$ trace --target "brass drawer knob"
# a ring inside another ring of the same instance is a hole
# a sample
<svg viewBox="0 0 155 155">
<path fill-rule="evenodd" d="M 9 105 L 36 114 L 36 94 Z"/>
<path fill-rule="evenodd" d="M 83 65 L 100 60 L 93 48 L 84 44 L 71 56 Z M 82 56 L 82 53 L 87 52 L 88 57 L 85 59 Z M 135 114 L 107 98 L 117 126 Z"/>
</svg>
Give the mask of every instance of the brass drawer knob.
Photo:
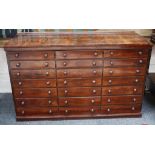
<svg viewBox="0 0 155 155">
<path fill-rule="evenodd" d="M 98 56 L 98 53 L 96 52 L 95 51 L 94 56 Z"/>
<path fill-rule="evenodd" d="M 21 105 L 24 105 L 26 103 L 23 101 L 21 101 Z"/>
<path fill-rule="evenodd" d="M 21 86 L 22 84 L 21 80 L 19 83 L 18 81 L 18 85 Z"/>
<path fill-rule="evenodd" d="M 65 66 L 68 64 L 65 62 L 62 64 Z"/>
<path fill-rule="evenodd" d="M 108 72 L 111 74 L 113 74 L 113 71 L 111 70 Z"/>
<path fill-rule="evenodd" d="M 133 102 L 136 102 L 136 98 L 133 98 Z"/>
<path fill-rule="evenodd" d="M 16 72 L 18 73 L 15 75 L 20 76 L 20 72 Z"/>
<path fill-rule="evenodd" d="M 19 57 L 19 53 L 16 53 L 15 56 L 17 59 Z"/>
<path fill-rule="evenodd" d="M 95 102 L 94 98 L 93 100 L 92 98 L 91 103 L 94 104 Z"/>
<path fill-rule="evenodd" d="M 136 90 L 138 89 L 134 88 L 134 92 L 138 91 Z"/>
<path fill-rule="evenodd" d="M 49 63 L 47 62 L 45 62 L 45 67 L 48 67 L 49 65 Z"/>
<path fill-rule="evenodd" d="M 107 101 L 109 104 L 111 101 L 110 97 Z"/>
<path fill-rule="evenodd" d="M 62 55 L 65 57 L 67 57 L 67 54 L 65 53 Z"/>
<path fill-rule="evenodd" d="M 112 82 L 112 80 L 111 80 L 108 81 L 110 85 Z"/>
<path fill-rule="evenodd" d="M 49 74 L 48 70 L 46 73 L 46 76 L 50 75 Z"/>
<path fill-rule="evenodd" d="M 17 62 L 16 67 L 20 67 L 20 65 L 22 64 L 18 63 Z"/>
<path fill-rule="evenodd" d="M 68 92 L 68 90 L 65 90 L 64 93 L 67 94 Z"/>
<path fill-rule="evenodd" d="M 97 92 L 94 88 L 93 93 L 95 94 Z"/>
<path fill-rule="evenodd" d="M 143 62 L 143 60 L 139 60 L 139 63 L 142 64 Z"/>
<path fill-rule="evenodd" d="M 50 89 L 48 92 L 48 94 L 51 94 L 52 93 Z"/>
<path fill-rule="evenodd" d="M 96 80 L 93 80 L 92 83 L 95 84 L 96 82 Z"/>
<path fill-rule="evenodd" d="M 110 88 L 108 91 L 109 95 L 112 91 Z"/>
<path fill-rule="evenodd" d="M 92 112 L 92 114 L 95 110 L 93 108 L 89 110 Z"/>
<path fill-rule="evenodd" d="M 66 85 L 67 84 L 67 80 L 64 80 L 64 84 Z"/>
<path fill-rule="evenodd" d="M 46 54 L 45 52 L 44 57 L 47 58 L 48 56 L 47 52 Z"/>
<path fill-rule="evenodd" d="M 51 104 L 53 102 L 50 100 L 48 100 L 48 104 Z"/>
<path fill-rule="evenodd" d="M 50 81 L 48 81 L 47 80 L 46 85 L 50 85 Z"/>
<path fill-rule="evenodd" d="M 95 66 L 96 66 L 96 62 L 92 62 L 92 65 Z"/>
<path fill-rule="evenodd" d="M 114 62 L 110 61 L 110 65 L 113 65 L 113 63 Z"/>
<path fill-rule="evenodd" d="M 140 73 L 140 70 L 136 70 L 136 73 Z"/>
<path fill-rule="evenodd" d="M 131 108 L 133 112 L 135 109 L 135 107 L 134 107 Z"/>
<path fill-rule="evenodd" d="M 112 110 L 109 108 L 106 110 L 109 112 Z"/>
<path fill-rule="evenodd" d="M 110 51 L 110 55 L 113 55 L 114 54 L 113 51 Z"/>
<path fill-rule="evenodd" d="M 67 71 L 64 71 L 64 75 L 66 76 L 67 75 Z"/>
<path fill-rule="evenodd" d="M 93 73 L 96 74 L 98 72 L 95 70 L 93 70 Z"/>
<path fill-rule="evenodd" d="M 23 116 L 25 113 L 25 111 L 23 109 L 21 113 L 22 113 Z"/>
<path fill-rule="evenodd" d="M 23 91 L 20 91 L 19 94 L 22 95 L 23 95 Z"/>
<path fill-rule="evenodd" d="M 64 102 L 67 106 L 68 102 L 66 99 Z"/>
<path fill-rule="evenodd" d="M 135 79 L 135 82 L 138 83 L 140 81 L 137 79 Z"/>
<path fill-rule="evenodd" d="M 67 115 L 69 111 L 66 109 L 65 112 Z"/>
<path fill-rule="evenodd" d="M 138 54 L 141 55 L 144 53 L 141 51 L 139 51 Z"/>
<path fill-rule="evenodd" d="M 52 112 L 51 108 L 49 111 L 49 114 L 53 113 Z"/>
</svg>

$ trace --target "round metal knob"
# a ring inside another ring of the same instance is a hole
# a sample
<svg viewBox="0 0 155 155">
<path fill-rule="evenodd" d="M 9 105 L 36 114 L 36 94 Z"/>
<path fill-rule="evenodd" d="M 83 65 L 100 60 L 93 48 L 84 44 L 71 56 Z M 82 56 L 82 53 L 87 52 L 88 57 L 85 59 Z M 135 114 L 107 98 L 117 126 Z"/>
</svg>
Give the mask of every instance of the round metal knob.
<svg viewBox="0 0 155 155">
<path fill-rule="evenodd" d="M 22 64 L 18 63 L 17 62 L 16 67 L 20 67 L 20 65 Z"/>
<path fill-rule="evenodd" d="M 67 75 L 67 71 L 64 71 L 64 75 L 66 76 Z"/>
<path fill-rule="evenodd" d="M 110 54 L 111 55 L 115 54 L 111 51 Z"/>
<path fill-rule="evenodd" d="M 142 64 L 143 62 L 143 60 L 139 60 L 139 63 Z"/>
<path fill-rule="evenodd" d="M 16 53 L 15 56 L 17 59 L 19 57 L 19 53 Z"/>
<path fill-rule="evenodd" d="M 66 85 L 67 84 L 67 80 L 64 80 L 64 84 Z"/>
<path fill-rule="evenodd" d="M 96 74 L 98 72 L 95 70 L 93 70 L 93 73 Z"/>
<path fill-rule="evenodd" d="M 21 81 L 17 83 L 19 84 L 17 85 L 20 85 L 21 87 L 22 83 Z"/>
<path fill-rule="evenodd" d="M 110 103 L 111 101 L 111 99 L 108 99 L 107 102 Z"/>
<path fill-rule="evenodd" d="M 51 104 L 53 102 L 50 100 L 48 100 L 48 103 Z"/>
<path fill-rule="evenodd" d="M 136 73 L 140 73 L 140 70 L 136 70 Z"/>
<path fill-rule="evenodd" d="M 51 108 L 49 111 L 49 114 L 53 113 L 52 112 Z"/>
<path fill-rule="evenodd" d="M 68 92 L 68 90 L 67 90 L 64 91 L 66 95 Z"/>
<path fill-rule="evenodd" d="M 93 62 L 92 65 L 95 66 L 96 66 L 96 62 Z"/>
<path fill-rule="evenodd" d="M 141 51 L 138 52 L 140 56 L 141 55 L 144 53 Z"/>
<path fill-rule="evenodd" d="M 113 65 L 113 63 L 114 62 L 110 61 L 110 65 Z"/>
<path fill-rule="evenodd" d="M 136 90 L 138 89 L 134 88 L 134 92 L 138 91 Z"/>
<path fill-rule="evenodd" d="M 45 52 L 44 57 L 47 58 L 48 56 L 47 52 L 46 54 Z"/>
<path fill-rule="evenodd" d="M 25 111 L 23 109 L 21 113 L 22 113 L 23 116 L 25 113 Z"/>
<path fill-rule="evenodd" d="M 138 83 L 140 81 L 137 79 L 135 79 L 135 82 Z"/>
<path fill-rule="evenodd" d="M 91 103 L 94 104 L 95 102 L 94 98 L 93 100 L 92 98 Z"/>
<path fill-rule="evenodd" d="M 92 83 L 95 84 L 96 82 L 96 80 L 93 80 Z"/>
<path fill-rule="evenodd" d="M 133 98 L 133 102 L 136 102 L 136 98 Z"/>
<path fill-rule="evenodd" d="M 109 113 L 111 111 L 109 107 L 107 110 Z"/>
<path fill-rule="evenodd" d="M 65 113 L 68 114 L 68 110 L 66 108 Z"/>
<path fill-rule="evenodd" d="M 93 93 L 96 93 L 98 91 L 94 90 L 93 89 Z"/>
<path fill-rule="evenodd" d="M 50 75 L 49 74 L 49 72 L 46 72 L 46 76 Z"/>
<path fill-rule="evenodd" d="M 23 91 L 20 91 L 19 94 L 22 95 L 23 93 Z"/>
<path fill-rule="evenodd" d="M 113 71 L 111 70 L 108 72 L 111 74 L 113 74 Z"/>
<path fill-rule="evenodd" d="M 21 105 L 24 105 L 26 103 L 23 101 L 21 101 Z"/>
<path fill-rule="evenodd" d="M 66 99 L 64 102 L 67 106 L 68 102 Z"/>
<path fill-rule="evenodd" d="M 16 72 L 18 73 L 15 75 L 20 76 L 20 72 Z"/>
<path fill-rule="evenodd" d="M 65 66 L 68 64 L 65 62 L 62 64 Z"/>
<path fill-rule="evenodd" d="M 94 56 L 98 56 L 98 53 L 96 52 L 95 51 Z"/>
<path fill-rule="evenodd" d="M 95 110 L 93 108 L 89 110 L 92 112 L 92 114 Z"/>
<path fill-rule="evenodd" d="M 48 81 L 47 80 L 46 85 L 50 85 L 50 82 Z"/>
<path fill-rule="evenodd" d="M 45 62 L 45 67 L 48 67 L 49 65 L 49 63 L 47 62 Z"/>
<path fill-rule="evenodd" d="M 110 85 L 112 82 L 112 80 L 111 80 L 108 81 Z"/>
<path fill-rule="evenodd" d="M 108 93 L 111 93 L 112 92 L 110 88 L 108 91 Z"/>
<path fill-rule="evenodd" d="M 133 112 L 135 109 L 135 107 L 134 107 L 131 108 Z"/>
<path fill-rule="evenodd" d="M 50 91 L 49 89 L 48 94 L 51 94 L 51 90 Z"/>
<path fill-rule="evenodd" d="M 62 55 L 65 57 L 68 55 L 65 53 Z"/>
</svg>

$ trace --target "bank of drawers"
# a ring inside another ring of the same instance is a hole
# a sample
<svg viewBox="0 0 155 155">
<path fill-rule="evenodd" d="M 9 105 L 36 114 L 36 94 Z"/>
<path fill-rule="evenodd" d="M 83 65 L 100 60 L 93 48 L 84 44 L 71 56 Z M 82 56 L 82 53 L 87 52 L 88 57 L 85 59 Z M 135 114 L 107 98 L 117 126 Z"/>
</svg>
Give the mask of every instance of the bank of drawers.
<svg viewBox="0 0 155 155">
<path fill-rule="evenodd" d="M 103 116 L 107 115 L 120 114 L 140 113 L 141 109 L 142 98 L 144 90 L 145 75 L 146 73 L 148 62 L 148 50 L 85 50 L 81 51 L 38 51 L 30 52 L 26 51 L 8 52 L 7 57 L 9 61 L 9 66 L 16 108 L 16 112 L 17 116 L 28 117 L 51 117 L 55 118 L 89 116 L 95 117 L 96 115 Z"/>
</svg>

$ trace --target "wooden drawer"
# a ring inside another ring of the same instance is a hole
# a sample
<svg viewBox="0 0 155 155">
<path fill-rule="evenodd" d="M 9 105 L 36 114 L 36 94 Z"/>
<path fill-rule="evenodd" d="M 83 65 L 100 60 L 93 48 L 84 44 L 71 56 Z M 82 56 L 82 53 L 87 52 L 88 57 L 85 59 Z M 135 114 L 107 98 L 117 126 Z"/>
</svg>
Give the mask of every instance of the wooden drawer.
<svg viewBox="0 0 155 155">
<path fill-rule="evenodd" d="M 58 98 L 19 98 L 15 99 L 16 103 L 15 101 L 17 107 L 35 107 L 50 106 L 48 107 L 53 106 L 58 106 L 57 99 Z"/>
<path fill-rule="evenodd" d="M 72 68 L 87 67 L 102 67 L 103 65 L 103 64 L 102 60 L 57 60 L 56 64 L 57 68 Z"/>
<path fill-rule="evenodd" d="M 101 88 L 99 87 L 82 87 L 84 88 L 78 87 L 74 87 L 70 88 L 58 88 L 58 95 L 61 96 L 65 96 L 76 97 L 91 96 L 100 96 L 101 94 Z"/>
<path fill-rule="evenodd" d="M 44 79 L 51 78 L 56 78 L 56 73 L 55 69 L 52 69 L 48 70 L 11 70 L 11 75 L 13 79 L 22 79 L 20 78 L 25 79 L 42 79 L 46 78 Z"/>
<path fill-rule="evenodd" d="M 147 59 L 143 59 L 145 58 L 141 59 L 112 59 L 104 60 L 104 67 L 116 67 L 121 66 L 125 67 L 132 66 L 145 66 L 147 63 Z"/>
<path fill-rule="evenodd" d="M 59 105 L 62 106 L 88 106 L 92 105 L 90 106 L 96 105 L 100 105 L 101 103 L 101 97 L 62 97 L 60 98 L 59 99 Z"/>
<path fill-rule="evenodd" d="M 102 106 L 101 109 L 101 113 L 107 114 L 111 115 L 109 114 L 120 114 L 121 115 L 123 113 L 140 113 L 141 111 L 141 104 L 137 104 L 139 105 L 116 105 Z"/>
<path fill-rule="evenodd" d="M 140 50 L 142 49 L 136 50 L 132 50 L 128 49 L 130 50 L 123 49 L 121 50 L 104 50 L 104 57 L 107 58 L 144 58 L 148 57 L 148 51 L 146 50 Z"/>
<path fill-rule="evenodd" d="M 81 51 L 77 50 L 79 51 L 57 51 L 56 54 L 56 59 L 81 59 L 94 58 L 92 59 L 97 58 L 102 58 L 102 52 L 97 51 L 93 50 L 95 51 Z"/>
<path fill-rule="evenodd" d="M 10 68 L 13 69 L 40 69 L 51 68 L 55 68 L 55 61 L 10 61 Z"/>
<path fill-rule="evenodd" d="M 145 75 L 146 73 L 146 68 L 144 67 L 128 67 L 124 68 L 118 67 L 120 68 L 104 68 L 103 71 L 103 76 L 111 76 L 109 77 L 116 76 L 136 76 Z"/>
<path fill-rule="evenodd" d="M 34 80 L 30 79 L 32 80 L 13 80 L 13 87 L 22 88 L 26 87 L 31 88 L 40 88 L 38 87 L 43 88 L 52 87 L 56 87 L 56 80 L 54 79 L 50 80 L 52 79 L 42 80 Z"/>
<path fill-rule="evenodd" d="M 51 88 L 53 89 L 49 88 L 35 88 L 31 89 L 29 88 L 26 88 L 22 89 L 14 89 L 14 94 L 16 98 L 36 98 L 41 97 L 39 98 L 44 97 L 50 97 L 57 96 L 57 92 L 56 88 Z"/>
<path fill-rule="evenodd" d="M 100 107 L 96 106 L 85 106 L 83 107 L 60 107 L 59 109 L 59 113 L 62 115 L 67 115 L 65 116 L 70 115 L 79 115 L 80 118 L 80 115 L 88 114 L 91 115 L 96 114 L 100 112 Z"/>
<path fill-rule="evenodd" d="M 54 59 L 54 52 L 50 51 L 35 51 L 21 52 L 17 51 L 19 52 L 8 52 L 7 54 L 8 60 L 49 60 Z"/>
<path fill-rule="evenodd" d="M 144 77 L 140 76 L 136 76 L 138 77 L 104 77 L 103 80 L 103 86 L 107 86 L 120 85 L 120 86 L 125 85 L 144 85 Z"/>
<path fill-rule="evenodd" d="M 114 86 L 110 87 L 103 87 L 102 90 L 102 95 L 106 95 L 104 96 L 109 95 L 142 95 L 143 93 L 144 88 L 143 87 L 135 86 Z"/>
<path fill-rule="evenodd" d="M 57 72 L 57 77 L 60 78 L 80 78 L 95 77 L 101 77 L 102 75 L 102 68 L 96 68 L 92 69 L 58 69 Z"/>
<path fill-rule="evenodd" d="M 121 104 L 125 105 L 134 104 L 142 103 L 142 96 L 134 95 L 130 96 L 104 96 L 103 95 L 101 104 L 104 105 L 112 105 L 115 104 L 113 105 L 117 104 L 115 105 Z"/>
<path fill-rule="evenodd" d="M 77 78 L 79 79 L 75 78 L 77 79 L 58 79 L 58 87 L 77 87 L 82 86 L 80 87 L 95 86 L 101 86 L 101 78 L 88 78 L 90 79 L 86 78 Z"/>
<path fill-rule="evenodd" d="M 33 116 L 43 116 L 47 117 L 45 116 L 50 116 L 54 115 L 58 113 L 58 107 L 34 107 L 36 108 L 29 107 L 31 108 L 25 107 L 27 108 L 23 107 L 17 107 L 16 110 L 16 115 L 19 116 L 30 116 L 28 117 Z"/>
</svg>

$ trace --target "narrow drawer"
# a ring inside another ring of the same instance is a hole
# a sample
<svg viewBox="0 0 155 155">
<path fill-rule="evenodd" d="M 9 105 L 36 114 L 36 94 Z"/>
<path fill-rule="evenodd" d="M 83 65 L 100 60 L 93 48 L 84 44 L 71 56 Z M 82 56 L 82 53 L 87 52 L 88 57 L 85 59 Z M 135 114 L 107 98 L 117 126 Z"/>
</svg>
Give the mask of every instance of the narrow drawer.
<svg viewBox="0 0 155 155">
<path fill-rule="evenodd" d="M 16 98 L 15 101 L 16 106 L 19 107 L 40 107 L 47 106 L 45 107 L 49 106 L 47 107 L 54 106 L 58 106 L 57 99 L 58 98 Z"/>
<path fill-rule="evenodd" d="M 57 93 L 56 88 L 51 88 L 53 89 L 49 88 L 41 88 L 43 89 L 39 88 L 35 88 L 31 89 L 29 88 L 26 88 L 22 89 L 15 89 L 14 92 L 14 96 L 17 98 L 36 98 L 41 97 L 39 98 L 46 97 L 50 97 L 57 96 Z"/>
<path fill-rule="evenodd" d="M 23 107 L 17 107 L 16 110 L 16 115 L 19 116 L 30 116 L 28 117 L 33 116 L 46 116 L 44 117 L 48 116 L 52 116 L 53 114 L 53 116 L 58 113 L 58 107 L 48 107 L 50 108 L 46 107 L 34 107 L 36 108 L 29 107 L 31 108 L 25 107 L 27 108 Z"/>
<path fill-rule="evenodd" d="M 148 51 L 146 50 L 140 50 L 142 49 L 136 50 L 137 49 L 133 50 L 129 50 L 126 49 L 122 50 L 104 50 L 104 57 L 107 58 L 147 58 L 148 54 Z"/>
<path fill-rule="evenodd" d="M 50 51 L 30 51 L 24 52 L 26 51 L 22 52 L 19 51 L 15 52 L 8 52 L 7 57 L 9 60 L 49 60 L 54 59 L 54 52 Z"/>
<path fill-rule="evenodd" d="M 79 58 L 81 59 L 94 58 L 92 59 L 97 58 L 102 58 L 102 52 L 97 51 L 93 50 L 95 51 L 81 51 L 77 50 L 79 51 L 57 51 L 56 54 L 56 59 L 79 59 Z M 81 56 L 82 54 L 82 58 Z"/>
<path fill-rule="evenodd" d="M 104 67 L 117 67 L 121 66 L 125 67 L 132 66 L 146 66 L 147 64 L 147 59 L 143 59 L 145 58 L 141 59 L 112 59 L 104 60 Z"/>
<path fill-rule="evenodd" d="M 142 95 L 144 90 L 144 89 L 143 87 L 135 86 L 113 86 L 111 87 L 102 87 L 102 95 L 106 95 L 104 96 L 109 95 Z"/>
<path fill-rule="evenodd" d="M 142 103 L 142 96 L 140 95 L 141 96 L 136 95 L 132 95 L 130 96 L 103 96 L 102 99 L 102 105 L 114 105 L 112 104 L 116 105 L 114 104 L 118 105 L 121 104 L 125 105 L 136 104 Z"/>
<path fill-rule="evenodd" d="M 62 115 L 67 115 L 65 116 L 70 115 L 79 115 L 80 118 L 80 115 L 84 115 L 84 114 L 88 115 L 88 114 L 92 115 L 97 114 L 100 112 L 100 107 L 96 106 L 87 106 L 89 107 L 86 106 L 82 107 L 60 107 L 59 109 L 59 113 Z"/>
<path fill-rule="evenodd" d="M 77 87 L 82 86 L 80 87 L 95 86 L 101 86 L 101 78 L 88 78 L 90 79 L 84 78 L 78 78 L 74 79 L 58 79 L 58 87 Z"/>
<path fill-rule="evenodd" d="M 51 68 L 55 68 L 55 61 L 10 61 L 10 68 L 13 69 L 42 69 Z"/>
<path fill-rule="evenodd" d="M 109 77 L 116 76 L 138 76 L 145 75 L 146 73 L 146 68 L 144 67 L 128 67 L 124 68 L 118 67 L 120 68 L 104 68 L 103 71 L 103 76 L 111 76 Z"/>
<path fill-rule="evenodd" d="M 116 114 L 131 113 L 140 113 L 141 111 L 141 104 L 137 104 L 139 105 L 116 105 L 102 106 L 101 109 L 101 113 L 106 114 L 110 114 L 108 115 L 112 114 Z"/>
<path fill-rule="evenodd" d="M 71 88 L 58 88 L 58 95 L 63 97 L 64 96 L 76 97 L 91 96 L 100 96 L 101 94 L 101 88 L 97 87 L 82 87 L 84 88 L 78 87 L 75 87 Z"/>
<path fill-rule="evenodd" d="M 144 85 L 144 77 L 140 76 L 136 76 L 138 77 L 104 77 L 103 80 L 103 86 L 108 86 L 119 85 L 123 86 L 121 85 Z"/>
<path fill-rule="evenodd" d="M 11 70 L 11 75 L 13 79 L 45 79 L 43 78 L 47 79 L 52 78 L 56 78 L 56 73 L 55 69 L 51 69 L 49 70 Z"/>
<path fill-rule="evenodd" d="M 57 72 L 57 77 L 60 78 L 80 78 L 95 77 L 101 77 L 102 75 L 102 68 L 96 68 L 92 69 L 58 69 Z"/>
<path fill-rule="evenodd" d="M 60 97 L 59 100 L 59 105 L 62 106 L 87 106 L 100 105 L 101 103 L 101 97 Z"/>
<path fill-rule="evenodd" d="M 32 80 L 28 80 L 24 79 L 26 80 L 13 80 L 13 87 L 18 88 L 25 88 L 23 87 L 32 88 L 40 88 L 38 87 L 43 88 L 52 87 L 56 87 L 56 79 L 52 79 L 51 81 L 51 79 L 43 80 L 34 80 L 30 79 Z"/>
<path fill-rule="evenodd" d="M 56 64 L 57 68 L 75 68 L 82 67 L 80 68 L 85 67 L 102 67 L 103 65 L 103 64 L 102 60 L 57 60 Z"/>
</svg>

